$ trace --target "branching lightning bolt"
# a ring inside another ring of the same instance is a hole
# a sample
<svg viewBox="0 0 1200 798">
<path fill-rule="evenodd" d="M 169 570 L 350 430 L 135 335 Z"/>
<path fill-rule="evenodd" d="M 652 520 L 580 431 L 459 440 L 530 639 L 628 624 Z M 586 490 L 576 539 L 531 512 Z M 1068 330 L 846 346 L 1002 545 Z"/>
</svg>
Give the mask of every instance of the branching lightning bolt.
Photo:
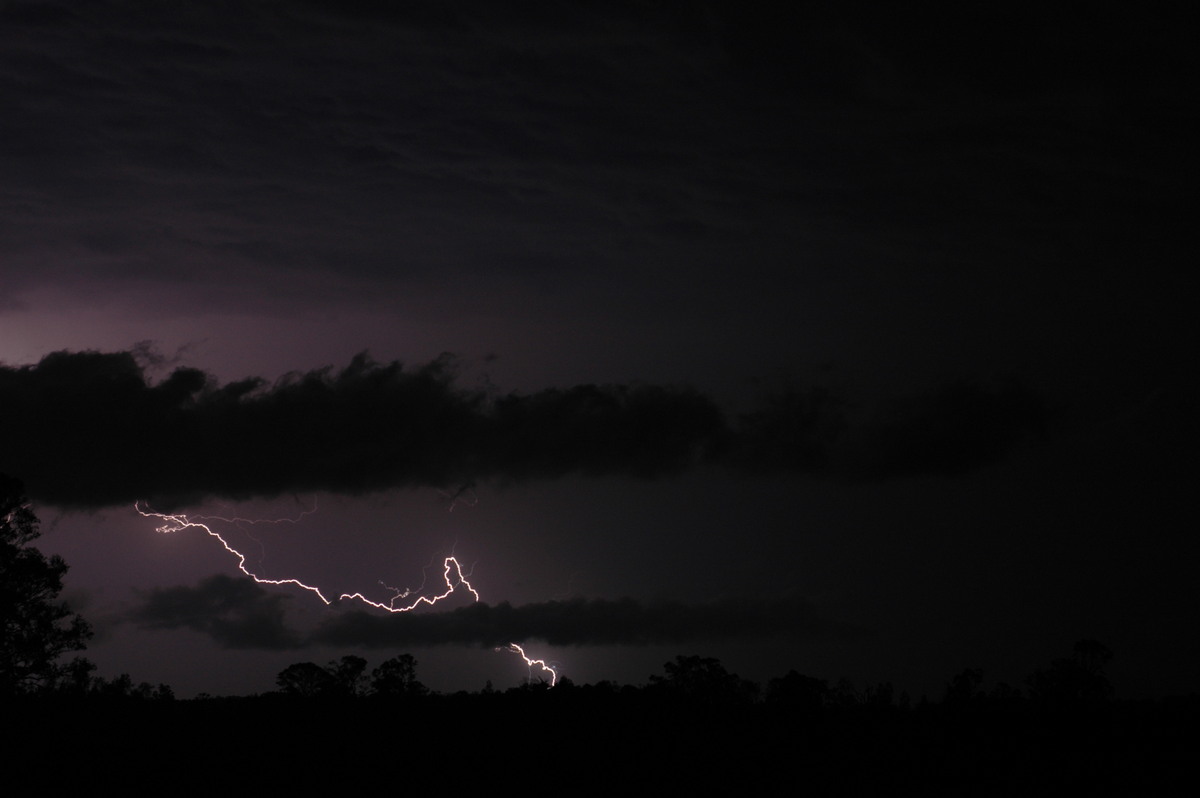
<svg viewBox="0 0 1200 798">
<path fill-rule="evenodd" d="M 207 522 L 218 521 L 231 524 L 280 523 L 296 523 L 304 516 L 316 511 L 315 503 L 312 510 L 306 510 L 296 519 L 255 520 L 242 518 L 227 518 L 216 516 L 196 516 L 192 518 L 185 514 L 161 513 L 141 508 L 139 502 L 134 505 L 135 511 L 144 517 L 158 519 L 163 523 L 155 528 L 158 533 L 170 534 L 191 528 L 199 529 L 219 542 L 225 550 L 237 558 L 239 570 L 259 584 L 280 585 L 292 585 L 312 593 L 328 606 L 334 603 L 318 587 L 294 578 L 272 579 L 260 576 L 247 568 L 247 556 L 234 547 Z M 432 606 L 455 593 L 460 586 L 470 593 L 476 602 L 481 600 L 480 593 L 470 584 L 457 557 L 449 556 L 443 560 L 443 578 L 446 591 L 433 596 L 419 595 L 410 603 L 396 604 L 416 593 L 420 593 L 424 587 L 403 590 L 384 585 L 395 594 L 386 602 L 373 601 L 360 592 L 339 594 L 338 600 L 356 600 L 375 608 L 392 613 L 409 612 L 422 605 Z M 519 644 L 511 643 L 507 647 L 495 649 L 518 654 L 531 670 L 536 666 L 549 673 L 551 687 L 556 683 L 558 674 L 554 667 L 543 660 L 530 658 Z"/>
<path fill-rule="evenodd" d="M 556 668 L 552 665 L 541 659 L 533 659 L 529 657 L 521 646 L 515 643 L 510 643 L 507 647 L 503 647 L 495 649 L 497 651 L 505 651 L 514 653 L 521 657 L 529 668 L 532 675 L 533 666 L 538 666 L 545 672 L 549 673 L 550 677 L 550 684 L 552 687 L 556 684 L 558 673 Z"/>
<path fill-rule="evenodd" d="M 331 605 L 332 601 L 317 586 L 309 585 L 295 578 L 271 579 L 260 576 L 249 569 L 246 564 L 247 556 L 232 546 L 223 536 L 201 520 L 212 521 L 258 523 L 242 518 L 230 519 L 213 516 L 198 516 L 193 520 L 184 514 L 165 514 L 143 509 L 135 502 L 135 510 L 144 517 L 157 518 L 165 522 L 156 528 L 158 533 L 168 534 L 191 528 L 197 528 L 219 541 L 224 548 L 238 559 L 238 569 L 260 584 L 281 585 L 292 585 L 311 592 L 327 605 Z M 357 592 L 352 594 L 344 593 L 339 596 L 339 600 L 351 599 L 360 601 L 370 606 L 394 613 L 410 611 L 423 604 L 431 606 L 453 594 L 460 585 L 472 595 L 475 601 L 480 601 L 480 595 L 467 580 L 457 559 L 452 556 L 445 558 L 443 574 L 446 586 L 446 591 L 435 596 L 418 596 L 411 604 L 396 606 L 395 602 L 412 594 L 411 590 L 400 591 L 390 587 L 397 593 L 387 602 L 376 602 Z M 267 523 L 293 522 L 300 519 L 278 519 Z M 451 578 L 452 571 L 456 579 Z"/>
<path fill-rule="evenodd" d="M 373 607 L 394 613 L 411 611 L 422 604 L 432 605 L 449 596 L 461 585 L 473 596 L 475 601 L 480 601 L 480 596 L 463 575 L 461 566 L 455 557 L 451 556 L 444 559 L 444 577 L 446 585 L 446 592 L 432 597 L 420 596 L 413 602 L 406 606 L 395 606 L 395 601 L 407 597 L 412 591 L 399 591 L 386 603 L 372 601 L 360 593 L 348 594 L 343 593 L 339 599 L 356 599 Z M 452 569 L 457 577 L 457 582 L 452 581 L 451 576 Z"/>
<path fill-rule="evenodd" d="M 332 603 L 318 587 L 307 584 L 297 579 L 290 578 L 277 580 L 261 577 L 246 568 L 246 556 L 228 543 L 225 538 L 205 523 L 190 520 L 186 514 L 167 514 L 141 509 L 137 502 L 133 508 L 144 517 L 157 518 L 165 522 L 155 530 L 159 533 L 168 534 L 191 528 L 199 529 L 219 541 L 224 548 L 238 559 L 238 569 L 260 584 L 283 585 L 293 585 L 313 593 L 328 606 Z"/>
<path fill-rule="evenodd" d="M 439 493 L 450 502 L 449 511 L 452 512 L 459 503 L 469 507 L 475 507 L 478 503 L 479 499 L 474 490 L 474 483 L 469 481 L 460 486 L 457 490 L 452 492 L 444 490 L 439 490 Z"/>
<path fill-rule="evenodd" d="M 195 516 L 199 519 L 204 520 L 214 520 L 232 524 L 247 524 L 251 525 L 266 524 L 298 524 L 304 517 L 314 514 L 318 510 L 315 498 L 312 508 L 301 511 L 299 515 L 294 518 L 288 517 L 273 519 L 254 519 L 238 517 L 230 518 L 219 516 Z"/>
<path fill-rule="evenodd" d="M 228 518 L 220 516 L 195 516 L 202 521 L 217 521 L 242 527 L 248 537 L 257 544 L 261 552 L 260 562 L 266 560 L 266 549 L 263 543 L 247 528 L 260 524 L 269 524 L 273 525 L 286 524 L 297 525 L 305 516 L 313 514 L 317 511 L 317 503 L 314 497 L 312 508 L 304 510 L 294 518 L 287 517 L 276 519 L 254 519 L 238 517 Z"/>
</svg>

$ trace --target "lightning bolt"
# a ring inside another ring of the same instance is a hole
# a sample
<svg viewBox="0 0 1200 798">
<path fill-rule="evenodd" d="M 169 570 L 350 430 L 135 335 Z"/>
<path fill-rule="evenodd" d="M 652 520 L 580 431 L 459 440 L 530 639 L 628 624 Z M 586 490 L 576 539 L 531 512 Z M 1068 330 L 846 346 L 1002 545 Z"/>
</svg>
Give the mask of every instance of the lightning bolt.
<svg viewBox="0 0 1200 798">
<path fill-rule="evenodd" d="M 247 524 L 251 525 L 264 524 L 297 524 L 305 517 L 309 515 L 315 514 L 318 508 L 316 500 L 314 499 L 312 508 L 301 511 L 299 515 L 294 518 L 287 517 L 275 519 L 252 519 L 239 517 L 229 518 L 218 516 L 195 516 L 202 520 L 213 520 L 231 524 Z"/>
<path fill-rule="evenodd" d="M 248 537 L 258 545 L 261 553 L 260 562 L 265 561 L 266 557 L 266 549 L 263 543 L 250 530 L 245 528 L 260 524 L 289 524 L 296 525 L 307 515 L 314 514 L 317 510 L 317 502 L 314 497 L 312 509 L 303 510 L 296 518 L 262 519 L 253 519 L 238 517 L 229 518 L 220 516 L 195 516 L 202 521 L 219 521 L 231 525 L 242 527 Z"/>
<path fill-rule="evenodd" d="M 550 675 L 550 684 L 552 688 L 556 684 L 558 673 L 556 668 L 552 665 L 541 659 L 533 659 L 529 657 L 521 646 L 515 643 L 511 643 L 506 647 L 494 649 L 499 652 L 504 651 L 514 653 L 521 657 L 529 668 L 531 676 L 534 665 L 537 666 Z"/>
<path fill-rule="evenodd" d="M 466 482 L 454 492 L 439 489 L 439 493 L 450 502 L 449 511 L 452 512 L 455 507 L 460 503 L 468 507 L 474 507 L 479 503 L 478 495 L 474 492 L 474 482 Z"/>
<path fill-rule="evenodd" d="M 144 517 L 159 519 L 165 523 L 155 528 L 158 533 L 171 534 L 190 528 L 200 529 L 218 541 L 226 550 L 237 558 L 239 570 L 260 584 L 281 585 L 294 585 L 314 594 L 327 605 L 333 604 L 319 588 L 292 578 L 277 580 L 261 577 L 246 568 L 246 556 L 229 544 L 227 540 L 205 523 L 191 520 L 185 514 L 167 514 L 141 509 L 138 502 L 134 506 L 135 511 Z M 211 520 L 216 517 L 206 517 Z"/>
<path fill-rule="evenodd" d="M 198 529 L 217 540 L 225 550 L 237 558 L 239 570 L 259 584 L 296 586 L 315 595 L 326 605 L 334 603 L 318 587 L 294 578 L 272 579 L 260 576 L 247 568 L 247 556 L 234 547 L 207 522 L 242 523 L 295 523 L 305 516 L 316 511 L 315 502 L 312 510 L 306 510 L 296 519 L 257 520 L 214 516 L 196 516 L 192 518 L 185 514 L 159 513 L 147 508 L 143 509 L 138 501 L 134 506 L 136 512 L 145 518 L 155 518 L 162 522 L 155 530 L 162 534 L 172 534 L 188 529 Z M 396 604 L 424 588 L 424 581 L 421 588 L 404 590 L 384 585 L 395 594 L 386 602 L 375 601 L 358 592 L 341 594 L 337 600 L 356 600 L 372 607 L 392 613 L 409 612 L 422 605 L 432 606 L 453 594 L 461 587 L 471 594 L 475 602 L 481 601 L 480 593 L 470 584 L 457 558 L 451 555 L 443 560 L 443 578 L 446 591 L 433 596 L 419 595 L 410 603 Z M 531 671 L 535 665 L 550 674 L 551 686 L 557 682 L 558 671 L 543 660 L 530 658 L 518 644 L 510 643 L 508 647 L 495 649 L 519 654 Z"/>
<path fill-rule="evenodd" d="M 395 606 L 395 601 L 407 597 L 412 591 L 399 591 L 395 588 L 389 588 L 396 591 L 396 595 L 386 603 L 372 601 L 360 593 L 348 594 L 342 594 L 339 599 L 356 599 L 373 607 L 395 613 L 411 611 L 422 604 L 433 605 L 455 592 L 456 588 L 460 585 L 473 595 L 475 601 L 480 601 L 480 596 L 463 575 L 461 566 L 457 559 L 452 556 L 444 559 L 444 579 L 447 590 L 443 593 L 432 597 L 420 596 L 413 602 L 406 606 Z M 451 576 L 452 569 L 457 577 L 457 582 L 452 581 Z"/>
</svg>

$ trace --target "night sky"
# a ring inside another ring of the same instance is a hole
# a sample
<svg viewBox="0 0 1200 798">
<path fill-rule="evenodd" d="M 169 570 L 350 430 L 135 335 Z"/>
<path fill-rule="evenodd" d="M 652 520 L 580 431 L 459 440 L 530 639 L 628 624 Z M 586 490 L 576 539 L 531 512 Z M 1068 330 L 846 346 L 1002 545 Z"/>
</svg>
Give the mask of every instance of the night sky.
<svg viewBox="0 0 1200 798">
<path fill-rule="evenodd" d="M 950 15 L 850 3 L 782 11 L 736 2 L 60 2 L 0 3 L 0 471 L 24 480 L 44 525 L 39 547 L 71 565 L 65 596 L 98 632 L 86 652 L 104 674 L 172 684 L 180 695 L 266 692 L 284 665 L 357 653 L 372 662 L 412 652 L 422 681 L 440 691 L 520 684 L 528 669 L 494 647 L 518 640 L 574 680 L 643 682 L 675 654 L 698 652 L 756 681 L 796 671 L 936 695 L 965 666 L 1014 685 L 1085 637 L 1106 643 L 1118 696 L 1195 691 L 1200 597 L 1193 486 L 1196 443 L 1193 328 L 1194 42 L 1181 20 L 1142 8 L 1080 16 L 1035 4 L 973 4 Z M 245 578 L 235 557 L 197 528 L 160 536 L 133 504 L 163 512 L 297 523 L 212 522 L 258 574 L 388 600 L 390 587 L 438 589 L 443 558 L 457 556 L 483 601 L 458 592 L 434 608 L 398 616 Z"/>
</svg>

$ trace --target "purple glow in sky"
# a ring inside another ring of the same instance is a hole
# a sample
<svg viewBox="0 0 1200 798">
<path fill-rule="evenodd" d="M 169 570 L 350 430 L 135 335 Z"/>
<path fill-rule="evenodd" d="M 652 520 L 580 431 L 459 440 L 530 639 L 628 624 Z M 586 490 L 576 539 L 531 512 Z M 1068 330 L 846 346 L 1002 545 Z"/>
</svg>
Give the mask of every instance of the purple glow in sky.
<svg viewBox="0 0 1200 798">
<path fill-rule="evenodd" d="M 10 429 L 0 444 L 0 471 L 25 481 L 45 526 L 41 547 L 67 559 L 69 598 L 100 633 L 87 652 L 105 673 L 172 683 L 181 694 L 264 692 L 289 662 L 413 652 L 422 682 L 443 691 L 525 679 L 526 664 L 492 649 L 516 641 L 575 680 L 643 680 L 676 653 L 715 654 L 743 676 L 763 680 L 791 669 L 936 693 L 963 666 L 1013 682 L 1089 636 L 1114 650 L 1113 682 L 1127 696 L 1195 690 L 1195 511 L 1183 500 L 1196 431 L 1179 343 L 1191 328 L 1189 102 L 1195 55 L 1179 24 L 1149 15 L 1075 17 L 1029 5 L 925 17 L 913 10 L 762 11 L 723 1 L 680 5 L 409 3 L 78 4 L 49 0 L 0 6 L 0 409 Z M 295 528 L 255 529 L 243 540 L 275 578 L 316 579 L 336 592 L 419 583 L 425 564 L 457 556 L 484 598 L 391 619 L 250 582 L 207 534 L 161 536 L 131 507 L 139 498 L 168 513 L 277 518 L 320 507 Z M 446 496 L 470 484 L 478 502 L 453 506 Z"/>
</svg>

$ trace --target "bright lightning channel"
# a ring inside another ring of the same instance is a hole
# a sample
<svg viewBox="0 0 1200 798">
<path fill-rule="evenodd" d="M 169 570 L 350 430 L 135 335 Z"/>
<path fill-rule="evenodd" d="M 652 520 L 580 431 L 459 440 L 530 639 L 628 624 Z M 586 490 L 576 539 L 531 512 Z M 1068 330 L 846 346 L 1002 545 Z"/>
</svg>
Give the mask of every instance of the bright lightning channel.
<svg viewBox="0 0 1200 798">
<path fill-rule="evenodd" d="M 157 518 L 165 522 L 156 528 L 157 532 L 165 534 L 175 533 L 190 528 L 200 529 L 220 542 L 223 547 L 237 558 L 239 570 L 260 584 L 281 585 L 292 585 L 311 592 L 328 606 L 333 602 L 317 587 L 293 578 L 281 579 L 270 579 L 257 575 L 246 566 L 247 557 L 233 546 L 219 533 L 206 523 L 190 519 L 186 514 L 165 514 L 143 509 L 135 502 L 135 510 L 144 517 Z M 377 602 L 369 599 L 361 593 L 344 593 L 339 596 L 339 600 L 351 599 L 358 600 L 370 606 L 393 613 L 408 612 L 424 604 L 431 606 L 453 594 L 460 585 L 472 595 L 475 601 L 480 601 L 480 596 L 463 574 L 462 567 L 454 556 L 445 557 L 443 574 L 446 586 L 446 591 L 435 596 L 419 596 L 411 603 L 397 606 L 396 602 L 411 595 L 412 591 L 401 591 L 394 588 L 395 594 L 389 602 Z M 228 519 L 212 516 L 197 516 L 197 519 L 216 520 L 231 522 L 259 523 L 248 519 Z M 279 523 L 293 519 L 280 519 L 269 523 Z M 457 580 L 451 577 L 452 571 Z"/>
<path fill-rule="evenodd" d="M 240 518 L 231 519 L 214 516 L 197 516 L 195 521 L 185 514 L 158 513 L 149 509 L 143 510 L 138 501 L 133 508 L 143 517 L 158 519 L 163 522 L 155 531 L 164 534 L 171 534 L 190 528 L 198 529 L 217 540 L 228 552 L 237 558 L 239 570 L 257 583 L 273 585 L 292 585 L 313 593 L 327 606 L 333 603 L 317 586 L 307 584 L 295 578 L 269 579 L 258 575 L 245 566 L 247 557 L 204 521 L 220 521 L 228 523 L 296 523 L 300 518 L 263 521 Z M 374 601 L 358 592 L 341 594 L 337 600 L 357 600 L 372 607 L 392 613 L 409 612 L 424 604 L 431 606 L 453 594 L 460 585 L 478 602 L 481 598 L 478 592 L 467 579 L 458 560 L 453 555 L 444 559 L 443 577 L 446 587 L 445 592 L 432 596 L 419 595 L 412 603 L 396 605 L 398 601 L 408 598 L 414 591 L 388 587 L 395 593 L 387 603 Z M 558 674 L 556 668 L 543 660 L 530 658 L 519 644 L 511 643 L 507 646 L 495 650 L 515 653 L 523 659 L 531 671 L 535 665 L 550 675 L 550 685 L 555 686 Z M 301 514 L 301 518 L 317 510 L 313 508 Z"/>
<path fill-rule="evenodd" d="M 551 688 L 555 685 L 558 676 L 557 669 L 552 665 L 541 659 L 533 659 L 528 656 L 520 645 L 511 642 L 507 647 L 503 647 L 495 649 L 497 651 L 505 651 L 514 653 L 521 657 L 529 668 L 532 675 L 533 666 L 538 666 L 545 672 L 549 673 Z"/>
<path fill-rule="evenodd" d="M 217 532 L 205 523 L 189 520 L 188 516 L 183 514 L 167 514 L 141 509 L 138 502 L 134 506 L 135 511 L 144 517 L 159 519 L 165 523 L 155 528 L 158 533 L 169 534 L 192 528 L 200 529 L 220 542 L 223 547 L 237 558 L 239 570 L 260 584 L 283 585 L 293 585 L 313 593 L 328 606 L 332 603 L 318 587 L 306 584 L 297 579 L 288 579 L 274 580 L 261 577 L 246 568 L 246 556 L 232 546 Z"/>
</svg>

